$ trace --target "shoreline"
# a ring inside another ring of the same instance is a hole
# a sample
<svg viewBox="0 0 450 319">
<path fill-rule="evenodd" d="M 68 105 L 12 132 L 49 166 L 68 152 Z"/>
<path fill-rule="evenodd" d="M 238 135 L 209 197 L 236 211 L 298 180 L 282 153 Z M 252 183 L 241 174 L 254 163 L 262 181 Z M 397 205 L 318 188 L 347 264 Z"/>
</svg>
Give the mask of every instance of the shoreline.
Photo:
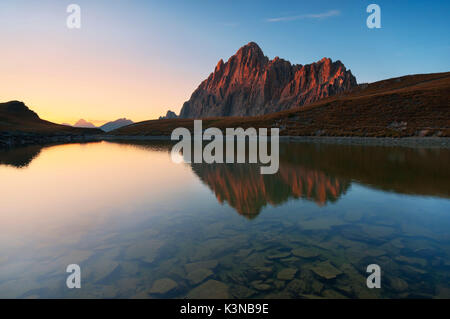
<svg viewBox="0 0 450 319">
<path fill-rule="evenodd" d="M 11 148 L 23 146 L 34 145 L 60 144 L 73 143 L 84 142 L 99 141 L 98 136 L 96 135 L 49 135 L 28 133 L 16 134 L 0 133 L 0 149 Z"/>
<path fill-rule="evenodd" d="M 328 144 L 349 145 L 376 146 L 391 146 L 414 147 L 419 147 L 450 148 L 450 137 L 405 137 L 401 138 L 381 137 L 355 137 L 321 136 L 279 136 L 280 142 L 312 143 Z M 132 140 L 141 141 L 171 141 L 170 136 L 149 136 L 139 135 L 135 136 L 131 135 L 106 135 L 101 137 L 102 140 L 111 141 L 117 140 L 134 141 Z"/>
<path fill-rule="evenodd" d="M 450 137 L 405 137 L 401 138 L 381 137 L 361 137 L 317 136 L 279 136 L 280 142 L 307 143 L 346 145 L 375 146 L 423 147 L 430 148 L 450 148 Z M 163 135 L 159 136 L 139 135 L 79 135 L 53 135 L 49 136 L 29 134 L 21 135 L 14 135 L 0 135 L 0 148 L 12 148 L 21 146 L 32 145 L 60 144 L 84 142 L 111 141 L 171 141 L 170 136 Z"/>
</svg>

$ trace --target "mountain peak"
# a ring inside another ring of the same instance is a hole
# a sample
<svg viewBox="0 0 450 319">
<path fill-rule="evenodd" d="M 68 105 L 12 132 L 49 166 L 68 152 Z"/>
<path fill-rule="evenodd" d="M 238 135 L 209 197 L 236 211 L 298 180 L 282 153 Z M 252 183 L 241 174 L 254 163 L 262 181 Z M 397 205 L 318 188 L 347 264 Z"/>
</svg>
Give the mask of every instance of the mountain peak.
<svg viewBox="0 0 450 319">
<path fill-rule="evenodd" d="M 230 58 L 230 59 L 234 57 L 243 58 L 247 57 L 248 58 L 258 59 L 260 60 L 265 58 L 264 54 L 261 48 L 254 42 L 249 42 L 249 43 L 243 46 L 238 50 L 234 56 Z"/>
<path fill-rule="evenodd" d="M 305 65 L 297 64 L 293 65 L 289 62 L 277 56 L 273 60 L 269 60 L 258 45 L 253 41 L 243 46 L 225 63 L 220 59 L 212 74 L 194 91 L 189 101 L 185 102 L 180 113 L 180 118 L 197 118 L 217 116 L 250 116 L 266 114 L 296 107 L 315 102 L 320 99 L 348 90 L 357 85 L 355 77 L 347 70 L 340 60 L 334 62 L 329 58 L 325 57 L 314 63 Z"/>
<path fill-rule="evenodd" d="M 261 51 L 262 53 L 262 50 L 257 43 L 253 42 L 250 42 L 240 48 L 241 49 L 247 49 L 257 51 Z"/>
<path fill-rule="evenodd" d="M 134 123 L 132 120 L 125 118 L 120 118 L 116 120 L 108 122 L 101 126 L 99 128 L 106 132 L 109 132 L 122 127 L 125 126 L 130 125 Z"/>
<path fill-rule="evenodd" d="M 95 128 L 97 127 L 93 124 L 83 119 L 78 120 L 73 126 L 75 127 L 86 128 Z"/>
</svg>

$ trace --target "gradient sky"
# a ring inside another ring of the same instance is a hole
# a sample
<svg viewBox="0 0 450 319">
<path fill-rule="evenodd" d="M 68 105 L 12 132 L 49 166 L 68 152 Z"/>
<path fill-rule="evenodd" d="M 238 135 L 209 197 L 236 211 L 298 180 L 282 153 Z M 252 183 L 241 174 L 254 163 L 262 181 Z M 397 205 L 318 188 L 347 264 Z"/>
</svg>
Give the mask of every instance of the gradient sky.
<svg viewBox="0 0 450 319">
<path fill-rule="evenodd" d="M 1 0 L 0 5 L 0 101 L 21 100 L 45 119 L 60 123 L 73 123 L 81 118 L 100 124 L 123 116 L 138 121 L 156 118 L 170 109 L 177 112 L 195 89 L 213 70 L 219 59 L 227 60 L 241 46 L 251 41 L 257 42 L 269 58 L 277 56 L 299 64 L 305 64 L 320 60 L 324 56 L 341 61 L 353 72 L 359 83 L 368 82 L 409 74 L 450 71 L 450 18 L 450 1 L 262 1 L 229 0 L 225 1 L 205 1 L 65 0 Z M 376 2 L 381 8 L 382 29 L 368 29 L 366 25 L 366 6 Z M 81 6 L 81 29 L 67 29 L 66 24 L 66 7 L 73 2 Z"/>
</svg>

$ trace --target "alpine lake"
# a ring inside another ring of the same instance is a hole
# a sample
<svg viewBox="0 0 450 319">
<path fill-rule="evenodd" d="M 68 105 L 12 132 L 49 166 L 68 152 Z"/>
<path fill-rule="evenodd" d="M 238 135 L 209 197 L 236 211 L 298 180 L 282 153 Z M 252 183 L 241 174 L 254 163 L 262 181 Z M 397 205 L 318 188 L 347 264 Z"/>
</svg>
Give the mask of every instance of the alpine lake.
<svg viewBox="0 0 450 319">
<path fill-rule="evenodd" d="M 365 146 L 310 143 L 280 143 L 279 171 L 272 175 L 260 175 L 259 164 L 175 164 L 170 158 L 170 142 L 104 142 L 42 146 L 32 145 L 0 151 L 0 298 L 349 298 L 450 298 L 450 148 L 412 148 L 393 146 Z M 66 267 L 75 263 L 81 268 L 81 289 L 68 289 Z M 381 288 L 367 288 L 367 265 L 378 264 L 381 270 Z"/>
</svg>

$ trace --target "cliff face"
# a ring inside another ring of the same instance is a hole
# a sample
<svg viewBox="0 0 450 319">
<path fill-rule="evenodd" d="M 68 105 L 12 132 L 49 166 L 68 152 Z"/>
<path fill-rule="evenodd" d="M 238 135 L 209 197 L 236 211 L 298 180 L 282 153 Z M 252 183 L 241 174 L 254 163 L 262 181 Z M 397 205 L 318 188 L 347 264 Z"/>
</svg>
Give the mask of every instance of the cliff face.
<svg viewBox="0 0 450 319">
<path fill-rule="evenodd" d="M 194 92 L 189 101 L 185 102 L 180 113 L 180 118 L 199 118 L 217 116 L 245 116 L 260 115 L 279 111 L 307 104 L 352 88 L 357 85 L 355 77 L 345 67 L 340 61 L 333 62 L 328 58 L 324 58 L 318 62 L 307 65 L 293 65 L 289 62 L 277 57 L 272 60 L 268 59 L 256 43 L 251 42 L 241 48 L 225 63 L 220 59 L 214 71 Z"/>
</svg>

